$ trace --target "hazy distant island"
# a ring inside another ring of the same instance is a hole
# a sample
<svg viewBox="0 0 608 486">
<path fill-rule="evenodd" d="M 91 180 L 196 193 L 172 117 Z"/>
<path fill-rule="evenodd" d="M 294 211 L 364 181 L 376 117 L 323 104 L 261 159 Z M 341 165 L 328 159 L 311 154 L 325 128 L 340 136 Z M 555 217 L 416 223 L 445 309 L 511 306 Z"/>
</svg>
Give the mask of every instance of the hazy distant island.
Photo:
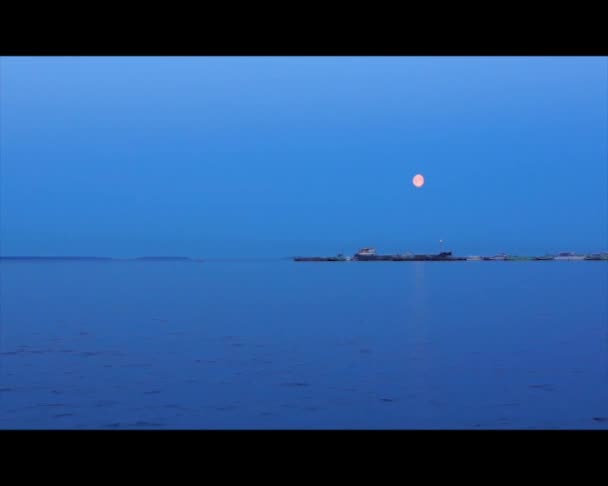
<svg viewBox="0 0 608 486">
<path fill-rule="evenodd" d="M 97 256 L 0 256 L 0 260 L 19 261 L 175 261 L 198 262 L 202 262 L 203 260 L 199 258 L 195 258 L 179 256 L 148 256 L 129 258 L 101 257 Z"/>
<path fill-rule="evenodd" d="M 189 257 L 173 256 L 146 256 L 142 257 L 137 257 L 133 260 L 148 261 L 197 261 L 200 259 L 194 259 Z"/>
<path fill-rule="evenodd" d="M 0 260 L 75 260 L 98 261 L 107 261 L 114 260 L 113 258 L 109 257 L 83 256 L 0 256 Z"/>
</svg>

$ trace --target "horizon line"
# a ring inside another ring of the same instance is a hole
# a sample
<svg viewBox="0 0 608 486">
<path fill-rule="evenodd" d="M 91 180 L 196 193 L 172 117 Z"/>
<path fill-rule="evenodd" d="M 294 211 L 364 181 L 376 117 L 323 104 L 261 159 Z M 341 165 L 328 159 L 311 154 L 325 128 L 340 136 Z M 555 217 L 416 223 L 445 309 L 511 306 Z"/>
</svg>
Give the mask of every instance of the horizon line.
<svg viewBox="0 0 608 486">
<path fill-rule="evenodd" d="M 290 259 L 301 255 L 277 256 L 267 257 L 245 256 L 230 256 L 204 257 L 195 257 L 175 255 L 156 255 L 129 257 L 96 256 L 92 255 L 0 255 L 0 260 L 89 260 L 112 261 L 188 261 L 192 262 L 213 261 L 254 261 L 275 260 Z M 562 251 L 554 254 L 571 253 L 585 255 L 603 254 L 608 253 L 607 251 L 584 252 Z M 522 254 L 513 254 L 509 256 L 526 256 Z M 545 256 L 552 255 L 555 253 L 545 253 Z M 501 251 L 500 255 L 510 255 Z M 471 254 L 466 256 L 480 256 Z"/>
</svg>

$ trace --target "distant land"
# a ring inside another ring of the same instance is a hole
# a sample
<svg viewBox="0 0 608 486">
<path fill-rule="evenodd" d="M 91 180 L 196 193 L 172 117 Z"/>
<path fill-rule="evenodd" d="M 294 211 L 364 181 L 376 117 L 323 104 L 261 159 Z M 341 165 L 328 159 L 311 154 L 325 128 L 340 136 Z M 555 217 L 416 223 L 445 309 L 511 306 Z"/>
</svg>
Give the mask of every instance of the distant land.
<svg viewBox="0 0 608 486">
<path fill-rule="evenodd" d="M 130 258 L 98 257 L 96 256 L 0 256 L 0 260 L 23 261 L 23 260 L 48 261 L 181 261 L 200 262 L 204 260 L 197 258 L 174 256 L 150 256 Z"/>
<path fill-rule="evenodd" d="M 450 252 L 442 252 L 438 254 L 377 254 L 375 248 L 363 248 L 352 256 L 347 256 L 340 254 L 333 256 L 305 256 L 264 258 L 244 257 L 223 257 L 197 258 L 181 256 L 144 256 L 123 258 L 100 256 L 0 256 L 0 261 L 25 262 L 125 262 L 190 262 L 194 263 L 207 262 L 233 262 L 290 260 L 298 262 L 335 262 L 358 261 L 397 261 L 401 262 L 416 261 L 441 261 L 445 262 L 460 261 L 538 261 L 583 260 L 608 261 L 608 252 L 585 254 L 579 254 L 572 252 L 563 252 L 556 254 L 549 254 L 542 256 L 521 256 L 502 253 L 492 256 L 455 256 Z"/>
<path fill-rule="evenodd" d="M 293 257 L 238 257 L 230 256 L 218 257 L 198 258 L 179 256 L 145 256 L 125 258 L 113 257 L 87 256 L 0 256 L 0 261 L 64 261 L 117 262 L 160 262 L 164 261 L 187 262 L 193 262 L 197 263 L 204 262 L 245 262 L 264 261 L 291 260 Z"/>
<path fill-rule="evenodd" d="M 174 261 L 193 261 L 197 260 L 189 257 L 166 256 L 148 256 L 144 257 L 137 257 L 133 260 L 155 261 L 167 260 Z"/>
<path fill-rule="evenodd" d="M 139 261 L 152 262 L 156 261 L 197 262 L 232 262 L 255 261 L 264 261 L 291 260 L 292 257 L 220 257 L 198 258 L 178 256 L 145 256 L 125 258 L 113 257 L 85 256 L 0 256 L 0 261 L 93 261 L 117 262 L 134 261 Z"/>
</svg>

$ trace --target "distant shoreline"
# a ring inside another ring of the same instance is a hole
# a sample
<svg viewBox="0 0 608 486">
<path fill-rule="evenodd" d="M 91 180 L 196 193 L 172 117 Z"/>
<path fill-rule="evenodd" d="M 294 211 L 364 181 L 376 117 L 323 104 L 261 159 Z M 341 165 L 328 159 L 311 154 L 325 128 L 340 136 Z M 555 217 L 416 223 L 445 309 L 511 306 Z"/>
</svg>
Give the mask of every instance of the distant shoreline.
<svg viewBox="0 0 608 486">
<path fill-rule="evenodd" d="M 0 256 L 0 262 L 118 262 L 173 262 L 196 263 L 206 262 L 210 263 L 229 262 L 252 262 L 275 261 L 353 261 L 357 260 L 349 257 L 222 257 L 197 258 L 178 256 L 151 256 L 129 257 L 122 258 L 118 257 L 90 256 Z M 580 255 L 572 257 L 567 256 L 563 257 L 517 257 L 507 256 L 498 258 L 494 257 L 460 257 L 448 259 L 444 261 L 496 260 L 515 261 L 554 260 L 597 260 L 604 261 L 608 260 L 608 254 L 604 252 L 600 254 L 594 254 L 595 258 L 591 258 L 587 255 Z M 424 261 L 421 259 L 412 259 L 388 255 L 370 261 Z"/>
<path fill-rule="evenodd" d="M 107 262 L 191 262 L 195 263 L 208 262 L 232 262 L 265 261 L 290 260 L 293 257 L 217 257 L 201 258 L 174 256 L 155 256 L 127 257 L 123 258 L 117 257 L 81 256 L 0 256 L 0 261 L 24 261 L 58 261 Z"/>
<path fill-rule="evenodd" d="M 93 261 L 176 261 L 199 262 L 204 261 L 200 258 L 182 257 L 160 256 L 125 258 L 85 256 L 0 256 L 0 261 L 4 260 L 13 261 Z"/>
</svg>

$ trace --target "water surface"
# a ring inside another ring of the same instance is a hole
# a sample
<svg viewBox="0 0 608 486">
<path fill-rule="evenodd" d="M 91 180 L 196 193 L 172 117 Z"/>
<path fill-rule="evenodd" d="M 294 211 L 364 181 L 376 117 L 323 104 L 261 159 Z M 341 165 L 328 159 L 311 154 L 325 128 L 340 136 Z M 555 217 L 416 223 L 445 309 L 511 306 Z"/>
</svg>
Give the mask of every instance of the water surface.
<svg viewBox="0 0 608 486">
<path fill-rule="evenodd" d="M 392 262 L 300 263 L 282 260 L 258 262 L 0 262 L 0 428 L 67 428 L 71 429 L 174 428 L 350 428 L 511 429 L 545 428 L 608 429 L 608 265 L 604 262 Z"/>
</svg>

